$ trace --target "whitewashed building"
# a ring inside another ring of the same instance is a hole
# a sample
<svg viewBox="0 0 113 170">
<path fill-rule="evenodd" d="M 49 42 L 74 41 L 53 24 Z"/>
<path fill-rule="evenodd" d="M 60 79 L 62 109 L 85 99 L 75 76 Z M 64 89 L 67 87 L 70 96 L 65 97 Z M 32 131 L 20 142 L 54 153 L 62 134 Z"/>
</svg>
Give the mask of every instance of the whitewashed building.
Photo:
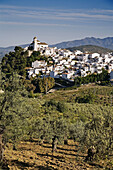
<svg viewBox="0 0 113 170">
<path fill-rule="evenodd" d="M 24 50 L 30 50 L 37 51 L 42 48 L 47 48 L 48 46 L 48 44 L 44 42 L 40 42 L 39 39 L 38 41 L 36 36 L 35 38 L 34 36 L 33 41 L 28 47 L 24 48 Z"/>
<path fill-rule="evenodd" d="M 47 62 L 43 61 L 44 60 L 40 61 L 36 60 L 37 61 L 32 62 L 32 66 L 33 68 L 44 67 L 47 65 Z"/>
</svg>

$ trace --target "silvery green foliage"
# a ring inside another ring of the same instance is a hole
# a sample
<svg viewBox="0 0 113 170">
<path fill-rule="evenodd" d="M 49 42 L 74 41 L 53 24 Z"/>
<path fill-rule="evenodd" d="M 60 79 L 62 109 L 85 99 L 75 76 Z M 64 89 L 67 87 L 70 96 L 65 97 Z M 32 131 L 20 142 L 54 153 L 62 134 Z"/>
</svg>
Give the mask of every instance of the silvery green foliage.
<svg viewBox="0 0 113 170">
<path fill-rule="evenodd" d="M 74 139 L 76 141 L 80 141 L 84 134 L 84 131 L 85 125 L 81 120 L 77 120 L 77 122 L 73 124 L 72 123 L 69 127 L 70 137 Z"/>
<path fill-rule="evenodd" d="M 97 115 L 92 114 L 92 118 L 86 123 L 84 130 L 84 134 L 82 138 L 81 139 L 81 144 L 87 147 L 88 148 L 92 146 L 94 146 L 96 149 L 98 155 L 103 156 L 105 157 L 106 155 L 108 156 L 113 153 L 113 113 L 106 112 L 106 114 L 104 111 L 104 114 L 98 114 L 97 112 Z"/>
</svg>

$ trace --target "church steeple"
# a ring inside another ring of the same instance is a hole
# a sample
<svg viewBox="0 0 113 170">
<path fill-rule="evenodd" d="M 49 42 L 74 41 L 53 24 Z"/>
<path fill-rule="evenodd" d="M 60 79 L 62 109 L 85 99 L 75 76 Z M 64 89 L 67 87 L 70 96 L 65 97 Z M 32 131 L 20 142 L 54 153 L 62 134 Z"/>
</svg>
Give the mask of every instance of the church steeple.
<svg viewBox="0 0 113 170">
<path fill-rule="evenodd" d="M 34 37 L 33 40 L 33 45 L 34 51 L 37 51 L 37 37 Z"/>
</svg>

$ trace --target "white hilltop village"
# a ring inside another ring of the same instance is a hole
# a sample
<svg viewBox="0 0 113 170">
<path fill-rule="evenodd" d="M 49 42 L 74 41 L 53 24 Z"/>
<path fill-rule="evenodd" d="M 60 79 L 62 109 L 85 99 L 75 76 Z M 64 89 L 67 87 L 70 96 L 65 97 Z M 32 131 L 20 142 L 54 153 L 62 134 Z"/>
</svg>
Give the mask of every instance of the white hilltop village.
<svg viewBox="0 0 113 170">
<path fill-rule="evenodd" d="M 40 55 L 48 57 L 48 62 L 44 61 L 45 60 L 40 61 L 36 60 L 37 61 L 32 62 L 32 67 L 26 68 L 26 69 L 28 73 L 28 77 L 34 77 L 40 73 L 42 73 L 41 77 L 47 77 L 49 76 L 53 78 L 62 78 L 71 81 L 73 81 L 75 77 L 80 76 L 84 77 L 88 75 L 89 74 L 96 73 L 100 74 L 102 72 L 102 68 L 107 69 L 110 74 L 110 81 L 113 81 L 113 53 L 111 52 L 112 53 L 109 52 L 105 54 L 94 53 L 90 53 L 86 52 L 84 53 L 81 51 L 77 50 L 73 52 L 69 51 L 71 50 L 63 49 L 59 49 L 56 47 L 49 47 L 47 43 L 43 42 L 43 43 L 36 39 L 38 38 L 34 37 L 33 40 L 33 41 L 28 47 L 24 48 L 24 51 L 28 51 L 28 55 L 30 58 L 30 56 L 33 52 L 34 51 L 39 51 L 40 53 Z M 53 60 L 49 60 L 50 57 Z"/>
</svg>

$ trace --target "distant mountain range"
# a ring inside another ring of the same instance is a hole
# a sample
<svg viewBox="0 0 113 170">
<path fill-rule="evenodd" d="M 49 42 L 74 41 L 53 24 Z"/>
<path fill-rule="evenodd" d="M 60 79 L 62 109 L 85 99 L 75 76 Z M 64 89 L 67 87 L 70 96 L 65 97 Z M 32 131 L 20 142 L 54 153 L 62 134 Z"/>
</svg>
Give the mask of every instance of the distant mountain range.
<svg viewBox="0 0 113 170">
<path fill-rule="evenodd" d="M 76 40 L 72 41 L 63 42 L 56 44 L 51 45 L 51 47 L 55 47 L 54 46 L 58 48 L 64 48 L 75 47 L 85 45 L 93 45 L 102 47 L 106 48 L 111 49 L 113 50 L 113 37 L 109 37 L 101 39 L 99 38 L 90 37 L 86 37 L 86 38 L 80 40 Z"/>
<path fill-rule="evenodd" d="M 105 51 L 109 49 L 113 50 L 113 37 L 107 37 L 102 39 L 93 37 L 86 37 L 86 38 L 79 40 L 70 41 L 58 43 L 58 44 L 49 45 L 50 47 L 65 48 L 75 47 L 75 49 L 78 49 L 79 46 L 79 49 L 83 49 L 83 45 L 84 47 L 85 45 L 84 49 L 87 51 L 89 51 L 89 46 L 86 45 L 91 45 L 96 46 L 104 47 L 103 50 L 104 53 L 104 48 L 108 48 L 106 49 L 105 50 Z M 15 46 L 11 46 L 9 47 L 5 47 L 7 48 L 0 47 L 0 58 L 2 58 L 6 53 L 10 53 L 9 52 L 14 50 Z M 24 48 L 30 44 L 25 44 L 23 45 L 18 45 Z M 93 49 L 95 50 L 93 51 L 97 50 L 97 47 L 94 47 Z M 92 47 L 90 46 L 90 49 L 92 49 Z M 101 49 L 102 51 L 102 48 Z"/>
</svg>

